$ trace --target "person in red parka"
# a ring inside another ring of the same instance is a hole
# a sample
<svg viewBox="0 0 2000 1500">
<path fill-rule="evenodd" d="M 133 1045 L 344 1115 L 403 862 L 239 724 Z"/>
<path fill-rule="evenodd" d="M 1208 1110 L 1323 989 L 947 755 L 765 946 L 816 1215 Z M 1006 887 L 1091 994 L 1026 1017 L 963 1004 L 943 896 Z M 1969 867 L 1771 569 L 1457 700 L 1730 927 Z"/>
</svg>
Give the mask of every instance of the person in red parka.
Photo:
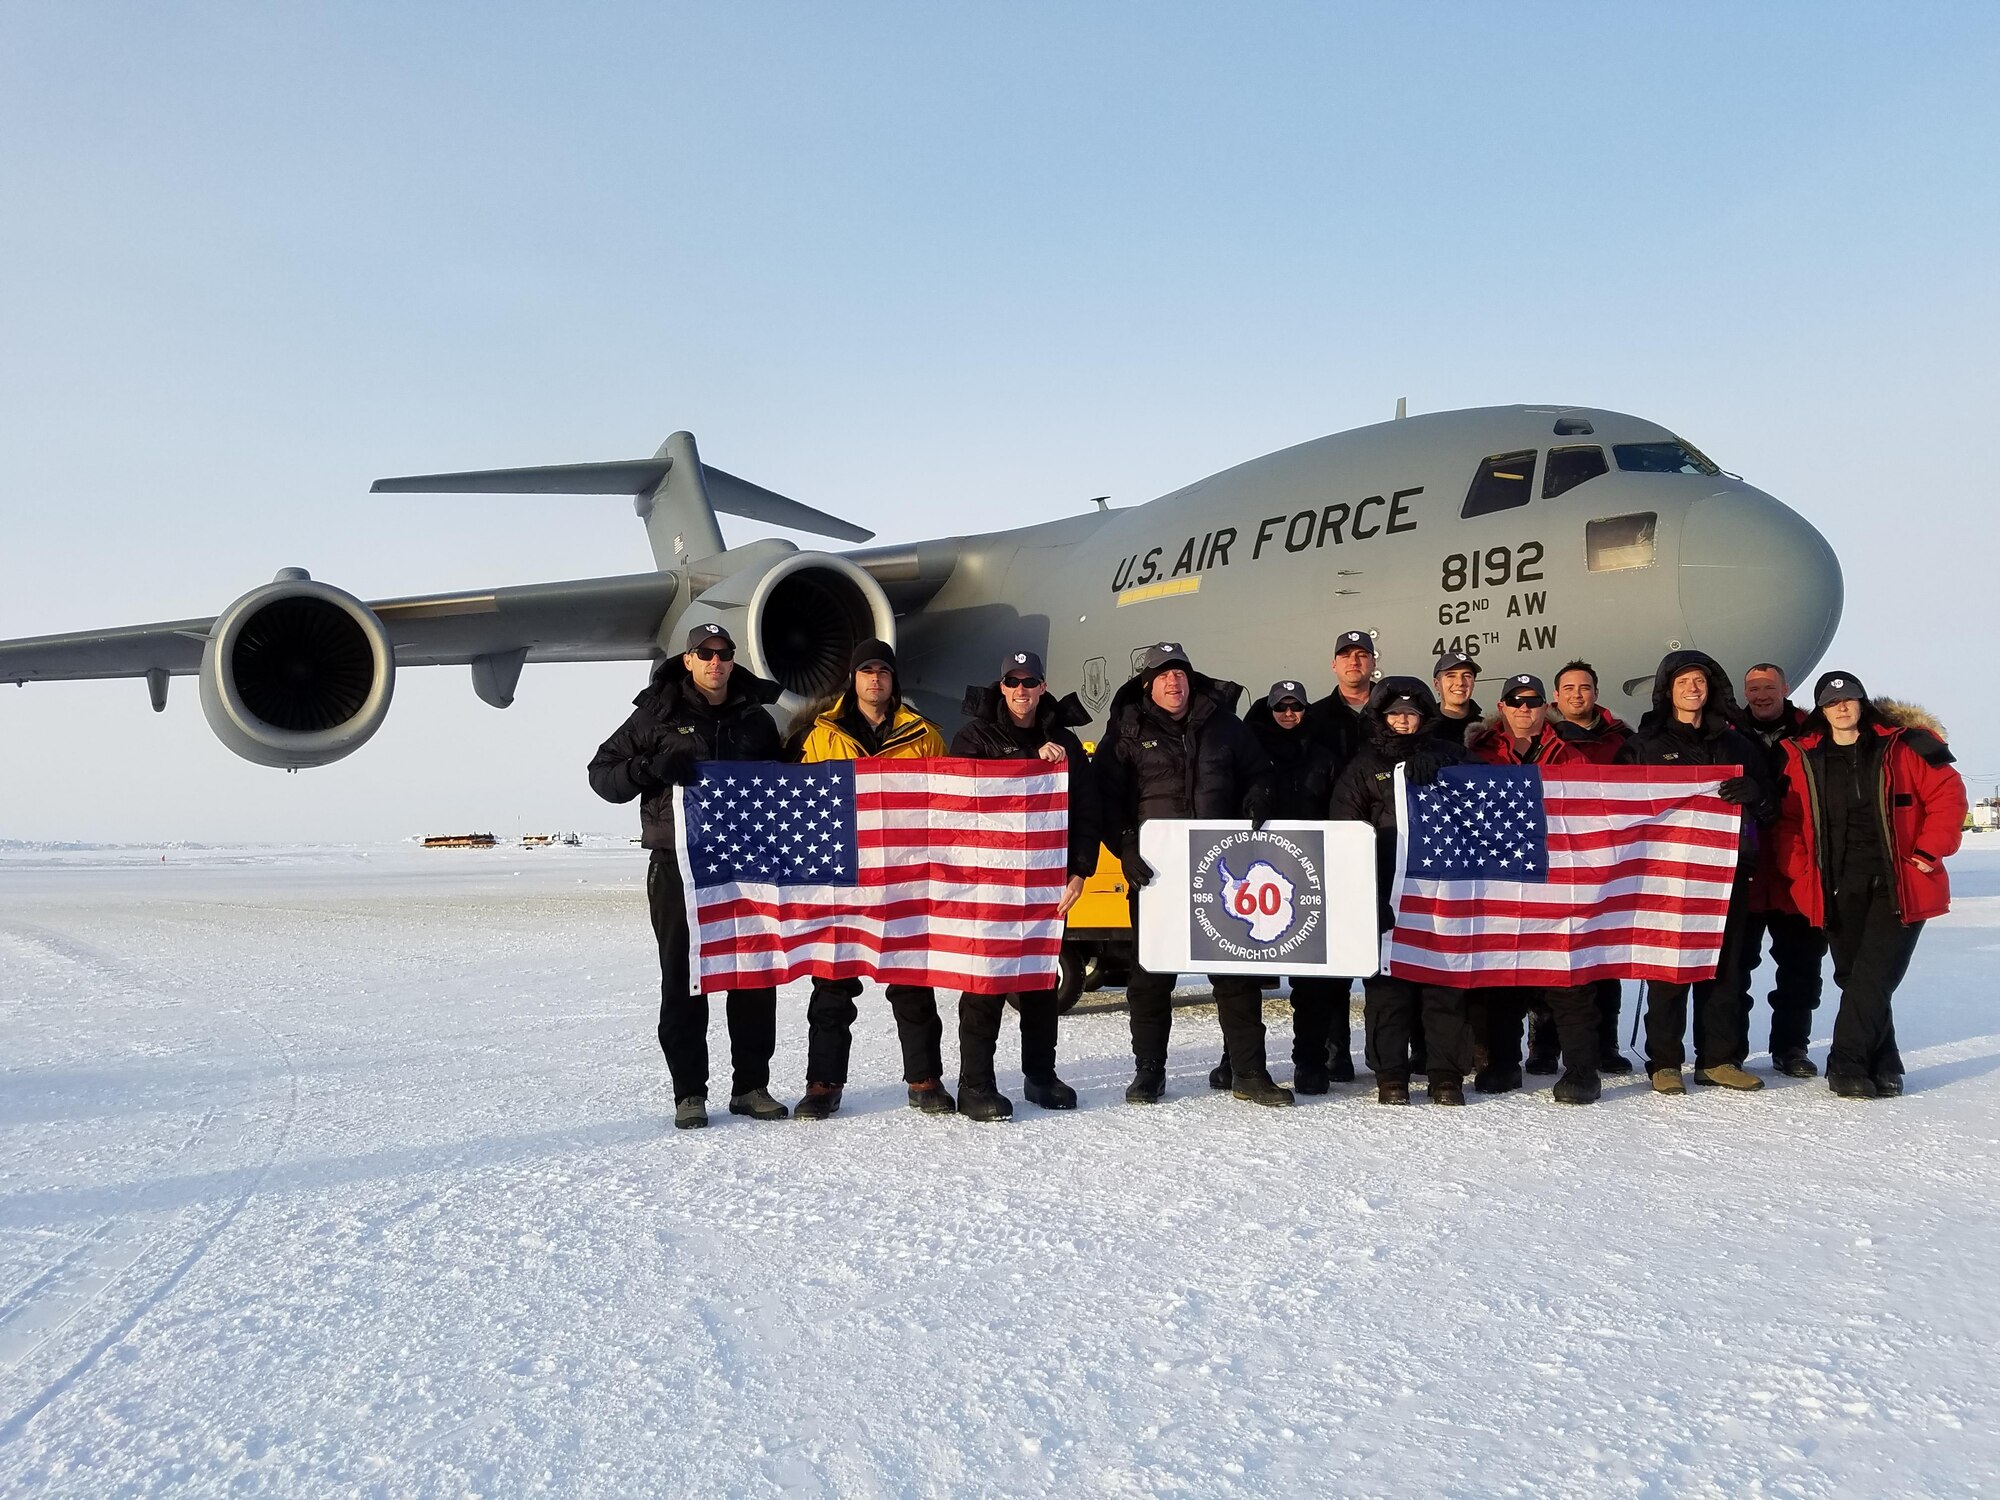
<svg viewBox="0 0 2000 1500">
<path fill-rule="evenodd" d="M 1891 998 L 1905 973 L 1925 921 L 1949 910 L 1949 885 L 1943 861 L 1960 846 L 1968 796 L 1940 726 L 1921 711 L 1886 700 L 1871 701 L 1853 674 L 1829 671 L 1815 683 L 1813 713 L 1802 735 L 1786 744 L 1785 789 L 1774 833 L 1785 896 L 1801 914 L 1828 933 L 1841 998 L 1825 1074 L 1834 1093 L 1847 1098 L 1893 1097 L 1902 1094 L 1904 1072 L 1894 1033 Z"/>
<path fill-rule="evenodd" d="M 1571 986 L 1491 986 L 1470 992 L 1468 1011 L 1486 1055 L 1486 1063 L 1475 1076 L 1475 1088 L 1482 1093 L 1505 1092 L 1522 1085 L 1521 1038 L 1523 1017 L 1531 1011 L 1551 1016 L 1564 1070 L 1553 1091 L 1558 1103 L 1589 1104 L 1600 1098 L 1599 1014 L 1594 984 Z M 1495 718 L 1468 739 L 1469 758 L 1490 765 L 1555 765 L 1581 761 L 1581 755 L 1549 724 L 1547 698 L 1541 679 L 1522 672 L 1506 679 Z M 1555 1058 L 1535 1050 L 1529 1058 L 1529 1071 L 1555 1072 Z"/>
<path fill-rule="evenodd" d="M 1599 679 L 1593 664 L 1579 658 L 1566 663 L 1554 676 L 1555 712 L 1550 721 L 1557 733 L 1576 750 L 1587 763 L 1611 765 L 1631 733 L 1631 727 L 1601 707 L 1599 700 Z M 1627 1076 L 1634 1067 L 1619 1049 L 1619 1022 L 1622 1005 L 1622 981 L 1604 978 L 1593 986 L 1599 1011 L 1600 1073 Z M 1530 1062 L 1553 1053 L 1552 1023 L 1545 1025 L 1538 1019 L 1530 1046 Z"/>
</svg>

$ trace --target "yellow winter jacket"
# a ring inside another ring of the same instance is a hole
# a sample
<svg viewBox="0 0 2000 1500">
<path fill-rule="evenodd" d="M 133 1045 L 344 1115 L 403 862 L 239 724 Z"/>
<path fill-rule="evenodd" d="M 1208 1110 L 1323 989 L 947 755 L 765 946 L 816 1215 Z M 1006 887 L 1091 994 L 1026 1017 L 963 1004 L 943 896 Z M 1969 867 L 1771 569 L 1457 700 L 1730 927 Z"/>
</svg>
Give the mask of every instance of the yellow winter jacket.
<svg viewBox="0 0 2000 1500">
<path fill-rule="evenodd" d="M 832 707 L 815 718 L 800 748 L 800 763 L 807 764 L 867 757 L 871 752 L 838 722 L 848 708 L 848 697 L 844 692 Z M 947 743 L 936 726 L 905 704 L 897 706 L 879 754 L 883 758 L 945 757 L 949 754 Z"/>
</svg>

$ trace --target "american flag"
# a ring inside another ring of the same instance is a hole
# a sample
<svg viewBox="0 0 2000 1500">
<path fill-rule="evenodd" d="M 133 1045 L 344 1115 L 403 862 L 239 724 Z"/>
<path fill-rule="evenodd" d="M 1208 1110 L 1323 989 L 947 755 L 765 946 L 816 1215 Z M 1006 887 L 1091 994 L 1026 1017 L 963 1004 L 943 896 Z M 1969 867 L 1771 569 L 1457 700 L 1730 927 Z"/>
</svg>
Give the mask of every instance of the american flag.
<svg viewBox="0 0 2000 1500">
<path fill-rule="evenodd" d="M 883 758 L 798 766 L 748 762 L 705 764 L 698 782 L 677 792 L 680 863 L 688 900 L 692 973 L 701 992 L 782 984 L 796 977 L 865 978 L 991 994 L 1044 989 L 1057 983 L 1062 923 L 1056 911 L 1067 877 L 1067 769 L 1038 761 Z"/>
<path fill-rule="evenodd" d="M 1717 796 L 1718 784 L 1738 768 L 1735 767 L 1463 766 L 1443 769 L 1429 787 L 1410 786 L 1397 769 L 1398 853 L 1391 901 L 1396 920 L 1386 942 L 1386 967 L 1396 976 L 1457 987 L 1485 984 L 1574 985 L 1612 977 L 1687 982 L 1714 975 L 1738 854 L 1740 809 Z"/>
</svg>

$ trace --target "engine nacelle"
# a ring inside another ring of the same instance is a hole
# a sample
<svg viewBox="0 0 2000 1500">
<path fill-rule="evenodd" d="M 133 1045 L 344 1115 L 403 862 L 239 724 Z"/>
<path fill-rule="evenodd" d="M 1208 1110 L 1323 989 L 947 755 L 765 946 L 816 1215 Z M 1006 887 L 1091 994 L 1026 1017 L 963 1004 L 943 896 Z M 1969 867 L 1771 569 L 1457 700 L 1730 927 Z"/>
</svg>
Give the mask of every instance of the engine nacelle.
<svg viewBox="0 0 2000 1500">
<path fill-rule="evenodd" d="M 707 588 L 682 610 L 662 639 L 662 649 L 677 653 L 690 627 L 712 620 L 725 626 L 739 646 L 739 661 L 750 671 L 778 683 L 786 690 L 776 706 L 782 714 L 791 714 L 813 700 L 840 691 L 849 681 L 849 659 L 856 644 L 872 637 L 894 643 L 894 611 L 877 580 L 850 561 L 827 553 L 794 552 L 776 559 L 760 559 Z"/>
<path fill-rule="evenodd" d="M 379 728 L 391 703 L 395 675 L 394 648 L 381 621 L 364 603 L 345 592 L 288 569 L 278 580 L 240 597 L 217 618 L 206 641 L 198 680 L 203 711 L 215 735 L 235 754 L 259 764 L 293 769 L 330 764 L 362 746 Z"/>
</svg>

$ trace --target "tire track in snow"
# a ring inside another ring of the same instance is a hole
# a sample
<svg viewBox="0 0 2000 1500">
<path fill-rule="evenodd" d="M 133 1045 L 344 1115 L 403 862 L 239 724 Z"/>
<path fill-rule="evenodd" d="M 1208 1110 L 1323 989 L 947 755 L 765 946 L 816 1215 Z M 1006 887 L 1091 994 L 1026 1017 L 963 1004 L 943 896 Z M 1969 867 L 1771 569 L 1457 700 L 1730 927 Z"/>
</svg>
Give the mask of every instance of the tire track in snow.
<svg viewBox="0 0 2000 1500">
<path fill-rule="evenodd" d="M 141 1215 L 132 1220 L 133 1233 L 120 1234 L 120 1221 L 106 1220 L 87 1240 L 17 1295 L 0 1315 L 0 1331 L 17 1311 L 25 1311 L 62 1281 L 64 1269 L 74 1270 L 87 1291 L 78 1306 L 6 1365 L 4 1375 L 13 1376 L 142 1267 L 177 1224 L 196 1215 L 208 1216 L 187 1250 L 157 1280 L 143 1290 L 123 1316 L 63 1370 L 0 1422 L 0 1448 L 20 1438 L 37 1416 L 86 1378 L 106 1356 L 126 1342 L 148 1316 L 162 1307 L 255 1196 L 275 1164 L 296 1120 L 299 1088 L 296 1065 L 285 1043 L 257 1016 L 241 1007 L 231 1012 L 205 1011 L 207 1017 L 228 1014 L 258 1031 L 285 1066 L 286 1092 L 283 1113 L 252 1176 L 239 1195 L 219 1207 L 180 1210 L 169 1218 Z M 130 992 L 176 1004 L 187 1003 L 186 977 L 163 965 L 156 968 L 169 982 L 162 986 L 143 968 L 71 937 L 19 921 L 0 923 L 0 935 L 33 945 L 63 961 L 118 983 Z M 207 1135 L 219 1112 L 209 1107 L 169 1159 L 179 1160 Z"/>
</svg>

